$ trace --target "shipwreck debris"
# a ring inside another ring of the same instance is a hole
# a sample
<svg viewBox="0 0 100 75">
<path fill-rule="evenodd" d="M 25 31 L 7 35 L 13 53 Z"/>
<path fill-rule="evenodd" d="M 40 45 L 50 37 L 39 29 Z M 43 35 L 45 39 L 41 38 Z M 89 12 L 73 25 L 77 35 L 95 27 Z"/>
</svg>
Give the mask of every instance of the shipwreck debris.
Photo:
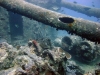
<svg viewBox="0 0 100 75">
<path fill-rule="evenodd" d="M 86 20 L 79 18 L 72 17 L 67 15 L 62 14 L 52 11 L 46 9 L 32 4 L 24 1 L 25 0 L 19 1 L 21 0 L 9 0 L 11 1 L 5 0 L 1 0 L 0 2 L 0 6 L 1 6 L 7 9 L 8 10 L 12 11 L 25 16 L 33 19 L 43 23 L 52 26 L 50 27 L 54 27 L 58 29 L 70 31 L 68 32 L 73 33 L 80 36 L 84 38 L 87 38 L 89 40 L 100 43 L 100 23 L 98 23 Z M 60 17 L 69 17 L 75 20 L 75 22 L 71 24 L 64 23 L 58 20 Z M 53 18 L 52 20 L 50 19 Z M 14 6 L 13 4 L 14 2 Z M 29 12 L 26 12 L 27 11 Z"/>
</svg>

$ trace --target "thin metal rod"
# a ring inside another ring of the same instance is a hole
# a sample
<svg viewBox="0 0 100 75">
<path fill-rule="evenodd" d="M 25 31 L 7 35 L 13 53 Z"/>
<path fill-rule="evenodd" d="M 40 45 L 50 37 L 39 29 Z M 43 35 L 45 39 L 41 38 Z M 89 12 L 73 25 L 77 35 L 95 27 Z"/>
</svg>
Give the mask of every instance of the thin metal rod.
<svg viewBox="0 0 100 75">
<path fill-rule="evenodd" d="M 100 8 L 91 7 L 83 5 L 77 4 L 71 2 L 65 1 L 67 0 L 62 0 L 61 3 L 61 5 L 65 7 L 79 12 L 84 14 L 88 16 L 93 16 L 99 18 L 100 18 Z"/>
</svg>

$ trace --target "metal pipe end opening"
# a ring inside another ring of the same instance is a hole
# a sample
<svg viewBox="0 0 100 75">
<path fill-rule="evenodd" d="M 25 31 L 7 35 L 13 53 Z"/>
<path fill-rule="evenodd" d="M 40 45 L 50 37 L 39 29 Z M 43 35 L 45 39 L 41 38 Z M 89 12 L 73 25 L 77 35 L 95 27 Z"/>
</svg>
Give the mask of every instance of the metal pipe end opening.
<svg viewBox="0 0 100 75">
<path fill-rule="evenodd" d="M 74 19 L 69 17 L 60 17 L 59 20 L 64 23 L 73 23 L 74 21 Z"/>
</svg>

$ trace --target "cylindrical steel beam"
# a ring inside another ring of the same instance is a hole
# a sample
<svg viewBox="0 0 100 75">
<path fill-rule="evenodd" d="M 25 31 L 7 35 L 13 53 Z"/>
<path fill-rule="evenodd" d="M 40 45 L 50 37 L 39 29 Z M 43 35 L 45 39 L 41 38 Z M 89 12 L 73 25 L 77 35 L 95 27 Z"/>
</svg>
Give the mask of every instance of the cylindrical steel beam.
<svg viewBox="0 0 100 75">
<path fill-rule="evenodd" d="M 89 16 L 93 16 L 99 18 L 100 18 L 100 9 L 98 8 L 85 6 L 83 5 L 72 3 L 65 0 L 62 0 L 61 2 L 62 6 L 63 6 L 70 9 L 74 10 L 87 15 Z"/>
<path fill-rule="evenodd" d="M 80 18 L 76 18 L 66 15 L 52 11 L 48 10 L 38 6 L 32 4 L 24 1 L 25 0 L 0 0 L 0 6 L 1 6 L 7 9 L 8 10 L 12 11 L 16 13 L 20 14 L 35 20 L 43 23 L 56 28 L 58 29 L 65 30 L 69 31 L 70 33 L 74 33 L 80 36 L 96 42 L 99 42 L 100 44 L 100 23 L 98 23 L 86 20 Z"/>
</svg>

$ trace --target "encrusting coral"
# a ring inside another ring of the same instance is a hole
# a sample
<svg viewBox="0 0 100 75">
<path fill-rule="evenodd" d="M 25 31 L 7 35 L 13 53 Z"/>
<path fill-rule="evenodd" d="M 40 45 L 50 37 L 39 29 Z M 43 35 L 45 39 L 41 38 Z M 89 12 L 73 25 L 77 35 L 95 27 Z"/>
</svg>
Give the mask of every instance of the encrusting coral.
<svg viewBox="0 0 100 75">
<path fill-rule="evenodd" d="M 62 49 L 59 47 L 52 47 L 52 50 L 51 48 L 49 49 L 45 49 L 40 46 L 39 42 L 35 41 L 35 42 L 34 44 L 33 40 L 30 40 L 28 44 L 29 45 L 22 46 L 21 45 L 19 49 L 17 49 L 5 42 L 6 43 L 2 43 L 2 45 L 0 49 L 1 56 L 3 54 L 5 54 L 3 55 L 8 54 L 5 58 L 4 61 L 3 59 L 1 64 L 0 62 L 0 67 L 2 71 L 0 71 L 0 75 L 66 75 L 66 72 L 68 65 L 66 62 L 68 62 L 69 59 L 71 59 L 71 55 L 67 52 L 66 52 Z M 2 51 L 4 51 L 3 53 L 1 50 L 2 46 L 3 47 L 6 49 Z M 38 50 L 39 48 L 39 52 Z M 81 70 L 80 68 L 79 70 Z M 76 74 L 76 71 L 75 72 Z"/>
</svg>

